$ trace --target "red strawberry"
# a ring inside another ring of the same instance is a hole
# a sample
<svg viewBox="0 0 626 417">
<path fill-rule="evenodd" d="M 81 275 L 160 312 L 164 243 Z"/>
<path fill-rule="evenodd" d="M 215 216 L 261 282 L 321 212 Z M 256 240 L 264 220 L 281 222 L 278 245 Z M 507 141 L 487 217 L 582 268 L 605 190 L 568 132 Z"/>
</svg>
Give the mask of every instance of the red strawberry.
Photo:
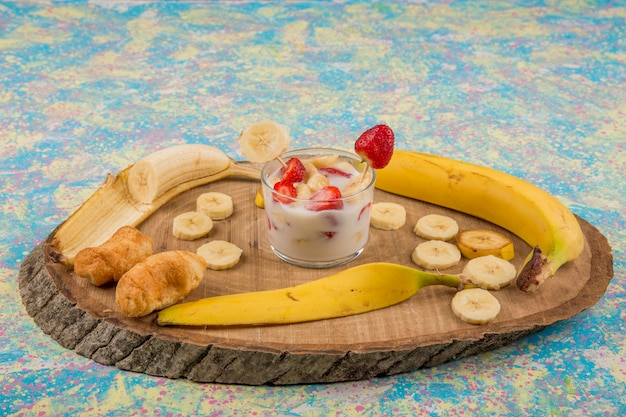
<svg viewBox="0 0 626 417">
<path fill-rule="evenodd" d="M 349 173 L 333 167 L 321 167 L 320 166 L 319 171 L 327 175 L 334 175 L 349 178 L 353 175 Z"/>
<path fill-rule="evenodd" d="M 294 200 L 288 197 L 297 197 L 297 192 L 293 182 L 287 180 L 283 180 L 276 183 L 273 188 L 276 191 L 281 194 L 273 193 L 273 200 L 279 202 L 289 204 Z"/>
<path fill-rule="evenodd" d="M 286 166 L 282 168 L 282 179 L 290 181 L 295 183 L 303 180 L 304 178 L 306 169 L 302 162 L 297 158 L 294 157 L 289 159 L 286 164 Z"/>
<path fill-rule="evenodd" d="M 343 208 L 343 202 L 341 199 L 341 192 L 336 186 L 327 186 L 322 188 L 311 196 L 305 206 L 308 210 L 317 211 L 339 209 Z"/>
<path fill-rule="evenodd" d="M 371 165 L 372 168 L 377 169 L 384 168 L 389 162 L 393 153 L 395 136 L 392 130 L 386 125 L 381 124 L 373 127 L 362 133 L 355 143 L 355 152 Z"/>
</svg>

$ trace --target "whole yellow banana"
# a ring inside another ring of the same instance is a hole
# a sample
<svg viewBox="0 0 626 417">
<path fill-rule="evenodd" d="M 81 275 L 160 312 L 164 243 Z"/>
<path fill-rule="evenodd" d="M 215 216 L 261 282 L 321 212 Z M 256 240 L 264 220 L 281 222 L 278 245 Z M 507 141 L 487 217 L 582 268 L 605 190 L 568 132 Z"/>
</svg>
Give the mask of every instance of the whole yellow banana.
<svg viewBox="0 0 626 417">
<path fill-rule="evenodd" d="M 518 236 L 534 248 L 518 272 L 517 285 L 522 291 L 533 292 L 548 278 L 553 276 L 562 265 L 577 258 L 584 249 L 584 238 L 577 219 L 560 201 L 540 188 L 521 179 L 493 169 L 438 156 L 396 149 L 389 164 L 377 172 L 376 188 L 442 206 L 475 216 L 505 228 Z"/>
</svg>

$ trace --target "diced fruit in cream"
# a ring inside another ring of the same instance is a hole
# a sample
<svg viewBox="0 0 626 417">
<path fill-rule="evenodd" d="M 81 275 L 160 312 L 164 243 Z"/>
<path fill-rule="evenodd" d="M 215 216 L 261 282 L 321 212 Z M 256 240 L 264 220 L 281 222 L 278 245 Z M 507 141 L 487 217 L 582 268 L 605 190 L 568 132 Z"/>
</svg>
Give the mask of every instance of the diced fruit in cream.
<svg viewBox="0 0 626 417">
<path fill-rule="evenodd" d="M 273 194 L 273 198 L 274 200 L 284 204 L 290 204 L 294 202 L 293 198 L 297 196 L 297 192 L 295 186 L 293 182 L 288 180 L 280 180 L 274 184 L 273 189 L 278 192 Z"/>
<path fill-rule="evenodd" d="M 265 184 L 275 184 L 272 189 L 264 185 L 265 212 L 268 219 L 268 235 L 270 243 L 276 252 L 294 261 L 306 263 L 323 263 L 349 257 L 360 252 L 367 242 L 369 229 L 369 215 L 373 194 L 373 175 L 371 170 L 362 176 L 363 165 L 356 155 L 342 156 L 327 153 L 320 155 L 296 155 L 289 158 L 286 167 L 275 162 L 270 163 L 275 167 L 263 174 Z M 293 182 L 284 178 L 291 178 L 292 167 L 299 166 L 296 159 L 305 167 L 301 182 Z"/>
<path fill-rule="evenodd" d="M 343 208 L 343 202 L 341 199 L 341 192 L 336 186 L 326 186 L 309 197 L 309 201 L 305 202 L 305 207 L 309 210 L 317 211 L 330 210 L 339 210 Z"/>
</svg>

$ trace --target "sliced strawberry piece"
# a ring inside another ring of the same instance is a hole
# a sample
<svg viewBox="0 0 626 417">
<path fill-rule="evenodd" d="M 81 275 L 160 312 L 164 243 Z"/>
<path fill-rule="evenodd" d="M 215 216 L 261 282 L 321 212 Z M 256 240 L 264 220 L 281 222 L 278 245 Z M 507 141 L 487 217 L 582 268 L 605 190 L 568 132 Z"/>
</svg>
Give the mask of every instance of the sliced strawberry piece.
<svg viewBox="0 0 626 417">
<path fill-rule="evenodd" d="M 288 160 L 285 167 L 282 168 L 282 180 L 286 180 L 295 183 L 303 181 L 306 171 L 305 167 L 301 161 L 297 158 L 293 157 Z"/>
<path fill-rule="evenodd" d="M 293 182 L 287 180 L 283 180 L 276 183 L 273 188 L 276 191 L 281 194 L 273 193 L 273 200 L 279 202 L 289 204 L 294 201 L 291 197 L 297 197 L 297 192 Z"/>
<path fill-rule="evenodd" d="M 355 152 L 371 165 L 372 168 L 377 169 L 384 168 L 389 162 L 393 153 L 395 137 L 393 131 L 386 125 L 381 124 L 373 127 L 362 133 L 355 143 Z"/>
<path fill-rule="evenodd" d="M 330 210 L 337 210 L 343 208 L 343 202 L 341 199 L 341 192 L 336 186 L 327 186 L 322 188 L 311 196 L 305 206 L 309 210 L 315 211 Z"/>
<path fill-rule="evenodd" d="M 368 213 L 367 212 L 370 208 L 372 204 L 371 202 L 369 203 L 361 209 L 358 216 L 358 220 L 360 220 L 364 214 Z"/>
<path fill-rule="evenodd" d="M 274 229 L 274 230 L 278 230 L 278 228 L 275 223 L 273 223 L 269 216 L 266 216 L 267 222 L 267 226 L 269 230 Z"/>
<path fill-rule="evenodd" d="M 343 177 L 348 178 L 352 177 L 352 174 L 333 167 L 322 167 L 318 168 L 318 170 L 326 175 L 334 175 Z"/>
<path fill-rule="evenodd" d="M 324 217 L 330 227 L 336 227 L 338 224 L 338 220 L 335 216 L 335 215 L 331 213 L 327 213 Z"/>
<path fill-rule="evenodd" d="M 330 231 L 326 231 L 328 232 L 320 232 L 322 235 L 328 239 L 329 239 L 333 238 L 336 233 L 337 232 Z"/>
</svg>

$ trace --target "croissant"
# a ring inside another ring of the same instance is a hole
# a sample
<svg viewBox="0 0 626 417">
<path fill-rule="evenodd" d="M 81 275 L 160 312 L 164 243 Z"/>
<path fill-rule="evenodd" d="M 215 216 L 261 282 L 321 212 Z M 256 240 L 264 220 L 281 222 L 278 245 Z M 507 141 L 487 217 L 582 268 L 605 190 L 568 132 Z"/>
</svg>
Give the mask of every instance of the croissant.
<svg viewBox="0 0 626 417">
<path fill-rule="evenodd" d="M 74 270 L 77 275 L 90 280 L 93 285 L 100 286 L 110 282 L 117 281 L 137 263 L 142 261 L 153 253 L 153 243 L 152 238 L 142 233 L 134 227 L 128 226 L 123 226 L 114 233 L 111 238 L 99 246 L 85 248 L 76 254 L 74 262 Z"/>
<path fill-rule="evenodd" d="M 116 287 L 115 302 L 126 317 L 141 317 L 149 314 L 153 311 L 162 309 L 182 301 L 189 293 L 198 287 L 204 275 L 206 263 L 202 257 L 194 253 L 185 251 L 167 251 L 152 255 L 136 265 L 123 275 Z"/>
</svg>

